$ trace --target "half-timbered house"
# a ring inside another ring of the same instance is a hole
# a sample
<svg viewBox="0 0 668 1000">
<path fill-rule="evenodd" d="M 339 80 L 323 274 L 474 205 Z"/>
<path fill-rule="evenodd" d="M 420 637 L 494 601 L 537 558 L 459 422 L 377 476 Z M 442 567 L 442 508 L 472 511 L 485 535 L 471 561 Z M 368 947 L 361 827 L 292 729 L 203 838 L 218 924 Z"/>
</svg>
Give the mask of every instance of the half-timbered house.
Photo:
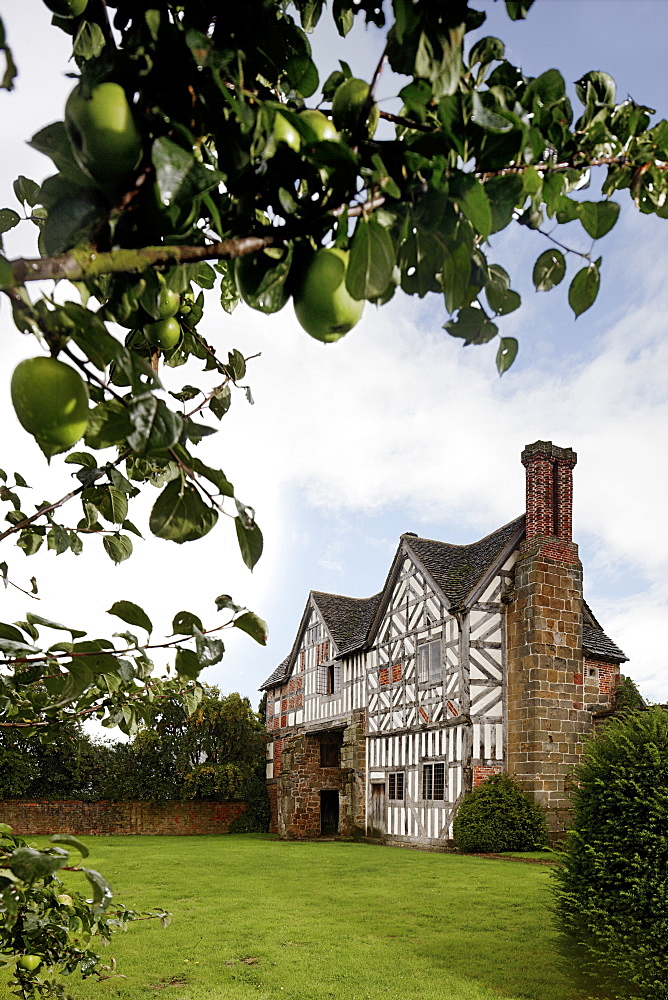
<svg viewBox="0 0 668 1000">
<path fill-rule="evenodd" d="M 573 451 L 539 441 L 525 448 L 526 512 L 472 545 L 454 545 L 404 533 L 381 592 L 365 600 L 311 591 L 290 654 L 266 681 L 269 742 L 267 774 L 275 828 L 282 836 L 361 835 L 437 847 L 451 839 L 453 818 L 463 794 L 496 771 L 509 771 L 547 810 L 550 829 L 556 836 L 564 827 L 568 809 L 566 781 L 597 714 L 610 709 L 624 654 L 607 636 L 584 601 L 578 549 L 571 539 Z"/>
</svg>

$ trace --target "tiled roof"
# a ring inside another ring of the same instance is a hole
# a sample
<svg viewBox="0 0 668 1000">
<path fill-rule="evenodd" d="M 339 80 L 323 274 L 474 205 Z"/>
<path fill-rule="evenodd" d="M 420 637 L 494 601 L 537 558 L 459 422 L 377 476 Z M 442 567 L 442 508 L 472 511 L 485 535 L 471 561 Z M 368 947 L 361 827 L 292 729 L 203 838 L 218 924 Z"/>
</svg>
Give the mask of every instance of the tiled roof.
<svg viewBox="0 0 668 1000">
<path fill-rule="evenodd" d="M 487 570 L 513 538 L 521 533 L 526 516 L 522 515 L 475 543 L 468 545 L 457 545 L 406 535 L 402 536 L 421 561 L 452 605 L 458 607 L 462 605 L 469 594 L 481 580 Z"/>
<path fill-rule="evenodd" d="M 525 516 L 522 515 L 475 543 L 468 545 L 456 545 L 406 534 L 401 537 L 430 574 L 453 608 L 461 607 L 508 546 L 523 533 Z M 385 591 L 364 599 L 313 591 L 311 595 L 321 613 L 340 656 L 363 647 L 367 642 L 373 621 Z M 628 658 L 606 634 L 585 602 L 583 612 L 583 650 L 586 656 L 610 662 L 625 662 Z M 290 666 L 301 632 L 301 625 L 292 652 L 276 669 L 259 689 L 263 690 L 281 684 L 288 679 Z M 390 585 L 393 576 L 391 572 L 385 587 Z"/>
<path fill-rule="evenodd" d="M 290 656 L 287 656 L 260 687 L 259 690 L 265 690 L 283 683 L 288 677 L 288 671 L 290 660 Z"/>
<path fill-rule="evenodd" d="M 585 601 L 583 609 L 583 650 L 586 656 L 610 662 L 627 662 L 628 658 L 605 633 L 588 606 Z"/>
<path fill-rule="evenodd" d="M 370 598 L 361 599 L 312 591 L 312 595 L 320 611 L 340 655 L 361 645 L 365 640 L 382 595 L 379 593 Z"/>
</svg>

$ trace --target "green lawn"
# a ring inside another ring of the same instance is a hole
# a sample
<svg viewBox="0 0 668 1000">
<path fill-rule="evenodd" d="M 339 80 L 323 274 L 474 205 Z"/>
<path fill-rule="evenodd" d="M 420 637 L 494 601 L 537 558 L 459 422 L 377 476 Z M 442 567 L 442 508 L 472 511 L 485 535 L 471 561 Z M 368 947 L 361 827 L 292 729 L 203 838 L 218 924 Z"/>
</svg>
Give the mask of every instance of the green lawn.
<svg viewBox="0 0 668 1000">
<path fill-rule="evenodd" d="M 583 1000 L 588 995 L 573 984 L 561 966 L 549 904 L 550 866 L 337 842 L 283 842 L 257 835 L 206 837 L 84 837 L 92 852 L 87 864 L 106 875 L 119 901 L 139 910 L 161 905 L 173 913 L 173 924 L 164 930 L 154 921 L 136 923 L 113 939 L 111 950 L 124 977 L 102 982 L 71 980 L 69 988 L 78 1000 L 146 1000 L 149 996 L 171 1000 L 489 1000 Z"/>
</svg>

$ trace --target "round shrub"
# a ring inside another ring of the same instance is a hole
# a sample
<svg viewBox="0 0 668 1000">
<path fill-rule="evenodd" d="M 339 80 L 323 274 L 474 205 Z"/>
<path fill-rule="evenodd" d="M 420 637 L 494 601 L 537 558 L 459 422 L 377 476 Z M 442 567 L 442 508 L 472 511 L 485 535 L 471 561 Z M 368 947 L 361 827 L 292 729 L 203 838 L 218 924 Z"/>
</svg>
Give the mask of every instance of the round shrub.
<svg viewBox="0 0 668 1000">
<path fill-rule="evenodd" d="M 615 996 L 662 1000 L 668 996 L 668 758 L 668 713 L 659 706 L 647 711 L 629 713 L 609 723 L 600 735 L 588 744 L 576 773 L 579 784 L 574 794 L 575 820 L 563 848 L 563 865 L 557 872 L 557 912 L 563 930 L 578 950 L 587 970 L 600 982 L 611 984 Z"/>
<path fill-rule="evenodd" d="M 466 796 L 460 805 L 453 824 L 454 840 L 458 849 L 464 852 L 495 853 L 506 851 L 522 851 L 539 849 L 547 845 L 547 830 L 544 810 L 506 774 L 500 773 L 489 778 Z"/>
</svg>

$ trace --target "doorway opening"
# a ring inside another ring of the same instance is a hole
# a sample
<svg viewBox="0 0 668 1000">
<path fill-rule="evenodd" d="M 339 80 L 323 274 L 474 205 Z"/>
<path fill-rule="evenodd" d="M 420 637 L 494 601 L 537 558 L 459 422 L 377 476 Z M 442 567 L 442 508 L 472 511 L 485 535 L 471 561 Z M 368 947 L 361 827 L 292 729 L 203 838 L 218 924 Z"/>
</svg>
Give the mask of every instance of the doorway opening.
<svg viewBox="0 0 668 1000">
<path fill-rule="evenodd" d="M 320 793 L 320 833 L 324 836 L 331 836 L 337 834 L 339 829 L 339 794 L 338 790 L 322 790 Z"/>
</svg>

